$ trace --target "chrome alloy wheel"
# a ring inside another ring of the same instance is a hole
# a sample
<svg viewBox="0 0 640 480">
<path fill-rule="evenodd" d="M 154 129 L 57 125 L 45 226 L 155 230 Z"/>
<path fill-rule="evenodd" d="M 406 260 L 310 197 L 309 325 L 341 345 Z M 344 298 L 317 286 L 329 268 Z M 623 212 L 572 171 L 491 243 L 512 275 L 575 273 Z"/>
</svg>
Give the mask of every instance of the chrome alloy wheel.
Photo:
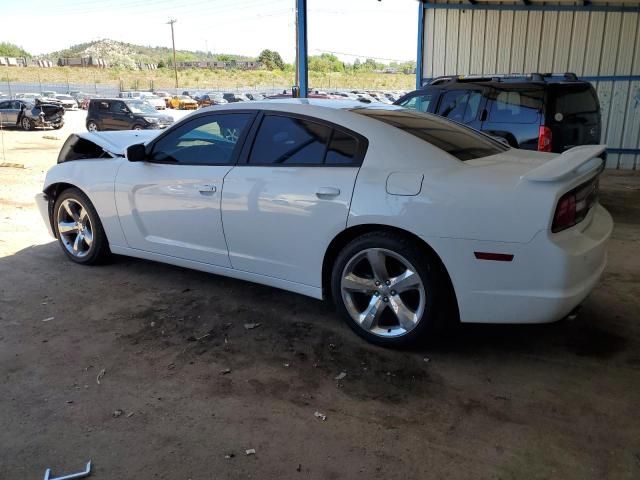
<svg viewBox="0 0 640 480">
<path fill-rule="evenodd" d="M 426 294 L 424 285 L 415 267 L 404 257 L 388 249 L 370 248 L 360 251 L 350 259 L 343 270 L 341 280 L 341 294 L 348 313 L 359 326 L 370 333 L 383 337 L 398 337 L 406 334 L 415 328 L 422 317 L 426 306 Z"/>
<path fill-rule="evenodd" d="M 75 199 L 70 198 L 65 200 L 60 204 L 57 215 L 57 225 L 60 238 L 67 251 L 75 257 L 82 258 L 88 254 L 93 242 L 93 228 L 87 210 Z"/>
</svg>

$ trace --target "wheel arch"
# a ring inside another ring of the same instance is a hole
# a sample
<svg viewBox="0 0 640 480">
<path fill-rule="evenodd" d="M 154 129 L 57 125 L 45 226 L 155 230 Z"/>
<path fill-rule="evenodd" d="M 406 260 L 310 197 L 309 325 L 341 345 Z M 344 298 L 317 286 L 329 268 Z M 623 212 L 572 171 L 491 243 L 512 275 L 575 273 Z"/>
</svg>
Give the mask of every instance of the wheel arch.
<svg viewBox="0 0 640 480">
<path fill-rule="evenodd" d="M 451 313 L 458 322 L 459 318 L 459 312 L 456 292 L 452 281 L 448 271 L 441 258 L 435 250 L 425 241 L 420 237 L 402 228 L 381 224 L 363 224 L 350 227 L 340 232 L 330 243 L 325 252 L 322 268 L 322 285 L 323 297 L 326 299 L 331 299 L 331 276 L 333 265 L 340 252 L 349 242 L 361 235 L 374 232 L 385 232 L 394 233 L 408 238 L 422 250 L 436 260 L 446 281 L 446 285 L 448 294 L 447 302 L 452 310 Z"/>
<path fill-rule="evenodd" d="M 43 190 L 47 198 L 48 202 L 48 211 L 49 221 L 53 231 L 57 239 L 57 231 L 54 225 L 53 218 L 53 213 L 55 202 L 58 197 L 62 192 L 71 188 L 75 188 L 79 190 L 88 197 L 90 196 L 86 193 L 83 189 L 76 185 L 66 182 L 60 181 L 62 182 L 56 182 L 49 185 Z"/>
</svg>

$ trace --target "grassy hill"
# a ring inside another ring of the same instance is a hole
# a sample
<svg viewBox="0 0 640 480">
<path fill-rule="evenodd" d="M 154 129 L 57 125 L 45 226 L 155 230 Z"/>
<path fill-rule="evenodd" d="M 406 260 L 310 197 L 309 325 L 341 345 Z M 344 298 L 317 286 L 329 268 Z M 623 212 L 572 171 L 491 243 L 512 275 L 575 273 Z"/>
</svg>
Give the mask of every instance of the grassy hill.
<svg viewBox="0 0 640 480">
<path fill-rule="evenodd" d="M 136 45 L 107 39 L 74 45 L 64 50 L 52 52 L 40 57 L 55 60 L 61 57 L 76 57 L 91 56 L 105 59 L 112 67 L 129 68 L 136 68 L 136 62 L 166 65 L 172 61 L 172 49 L 165 47 L 157 47 Z M 176 50 L 176 61 L 191 61 L 220 59 L 225 60 L 232 58 L 242 60 L 248 58 L 238 55 L 214 55 L 201 51 Z"/>
</svg>

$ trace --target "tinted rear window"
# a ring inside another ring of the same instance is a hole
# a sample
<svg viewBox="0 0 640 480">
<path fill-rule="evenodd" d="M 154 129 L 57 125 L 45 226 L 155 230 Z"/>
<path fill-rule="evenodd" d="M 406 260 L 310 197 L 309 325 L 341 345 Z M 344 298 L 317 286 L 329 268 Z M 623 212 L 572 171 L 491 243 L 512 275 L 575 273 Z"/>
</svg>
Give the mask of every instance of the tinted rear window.
<svg viewBox="0 0 640 480">
<path fill-rule="evenodd" d="M 586 113 L 598 113 L 598 101 L 591 87 L 584 84 L 584 86 L 556 86 L 551 90 L 554 104 L 553 113 L 560 113 L 564 116 Z"/>
<path fill-rule="evenodd" d="M 462 161 L 485 157 L 501 153 L 510 148 L 474 130 L 434 115 L 420 113 L 409 110 L 396 110 L 357 108 L 350 111 L 375 119 L 402 130 L 441 149 Z"/>
<path fill-rule="evenodd" d="M 525 90 L 527 89 L 500 89 L 492 92 L 488 120 L 495 123 L 539 123 L 539 115 L 542 110 L 543 104 L 543 91 L 539 89 Z"/>
</svg>

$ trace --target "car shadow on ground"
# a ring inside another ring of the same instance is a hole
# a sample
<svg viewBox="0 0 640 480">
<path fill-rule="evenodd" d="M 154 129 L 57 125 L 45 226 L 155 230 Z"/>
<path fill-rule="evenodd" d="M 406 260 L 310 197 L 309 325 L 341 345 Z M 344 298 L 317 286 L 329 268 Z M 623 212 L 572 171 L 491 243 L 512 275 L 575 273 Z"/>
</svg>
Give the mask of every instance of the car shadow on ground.
<svg viewBox="0 0 640 480">
<path fill-rule="evenodd" d="M 467 365 L 482 362 L 488 365 L 519 364 L 524 368 L 529 362 L 542 360 L 564 365 L 620 357 L 630 365 L 640 364 L 629 343 L 630 334 L 625 335 L 622 316 L 595 299 L 589 299 L 578 318 L 544 325 L 458 325 L 439 337 L 407 350 L 389 350 L 370 345 L 355 335 L 335 312 L 331 304 L 269 287 L 148 261 L 116 256 L 106 265 L 93 267 L 78 266 L 67 260 L 55 242 L 28 248 L 0 260 L 0 277 L 6 312 L 23 322 L 43 313 L 36 313 L 28 306 L 34 301 L 53 307 L 49 314 L 66 326 L 57 336 L 72 328 L 81 340 L 89 342 L 98 335 L 115 335 L 118 348 L 164 362 L 171 368 L 201 362 L 218 365 L 233 365 L 235 369 L 251 369 L 255 364 L 296 368 L 305 390 L 316 387 L 324 379 L 346 372 L 350 377 L 344 393 L 361 398 L 393 402 L 403 397 L 422 394 L 443 382 L 428 366 L 430 361 Z"/>
</svg>

